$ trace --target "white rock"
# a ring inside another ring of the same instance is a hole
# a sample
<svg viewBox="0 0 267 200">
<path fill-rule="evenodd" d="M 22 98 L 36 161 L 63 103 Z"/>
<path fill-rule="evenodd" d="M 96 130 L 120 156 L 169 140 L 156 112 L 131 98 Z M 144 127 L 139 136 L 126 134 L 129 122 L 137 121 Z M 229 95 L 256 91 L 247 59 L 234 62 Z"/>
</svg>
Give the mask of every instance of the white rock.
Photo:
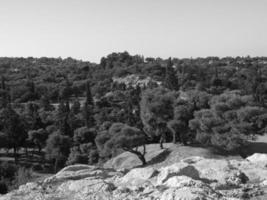
<svg viewBox="0 0 267 200">
<path fill-rule="evenodd" d="M 267 169 L 251 162 L 247 160 L 240 161 L 234 160 L 230 160 L 231 165 L 243 172 L 248 178 L 249 180 L 249 182 L 257 182 L 267 180 Z"/>
<path fill-rule="evenodd" d="M 28 183 L 19 187 L 19 189 L 15 190 L 4 196 L 0 196 L 0 200 L 48 200 L 55 199 L 78 200 L 156 200 L 190 200 L 215 200 L 220 199 L 224 200 L 237 199 L 246 195 L 262 195 L 262 189 L 266 188 L 267 182 L 267 169 L 248 161 L 231 161 L 211 159 L 207 159 L 199 157 L 192 157 L 157 170 L 150 167 L 132 169 L 126 174 L 108 169 L 102 169 L 95 167 L 84 165 L 76 165 L 65 168 L 55 175 L 45 181 L 33 183 Z M 253 184 L 249 183 L 245 184 L 246 178 L 242 172 L 254 181 Z M 261 173 L 264 178 L 260 179 Z"/>
<path fill-rule="evenodd" d="M 170 178 L 164 183 L 165 186 L 170 187 L 174 187 L 179 188 L 187 186 L 188 187 L 192 186 L 196 187 L 196 186 L 200 187 L 204 184 L 202 182 L 197 180 L 193 180 L 192 178 L 185 176 L 174 176 Z"/>
<path fill-rule="evenodd" d="M 122 177 L 121 181 L 125 183 L 130 182 L 135 179 L 138 179 L 147 180 L 153 176 L 153 175 L 157 173 L 157 172 L 154 168 L 148 167 L 146 168 L 137 168 L 133 169 L 127 173 L 124 177 Z"/>
<path fill-rule="evenodd" d="M 208 188 L 195 188 L 187 187 L 183 187 L 181 188 L 171 188 L 163 192 L 162 196 L 161 196 L 160 200 L 207 200 L 207 199 L 211 200 L 215 200 L 220 199 L 220 195 L 211 189 L 207 187 Z"/>
<path fill-rule="evenodd" d="M 252 155 L 246 158 L 246 159 L 252 163 L 259 165 L 263 167 L 266 167 L 267 165 L 267 154 L 256 153 Z"/>
<path fill-rule="evenodd" d="M 219 159 L 202 159 L 197 162 L 193 164 L 193 165 L 199 173 L 199 176 L 202 181 L 208 183 L 217 182 L 223 185 L 228 185 L 237 186 L 241 184 L 241 183 L 245 183 L 248 179 L 244 173 L 237 168 L 231 165 L 230 161 Z"/>
<path fill-rule="evenodd" d="M 176 176 L 186 176 L 190 177 L 194 179 L 198 179 L 199 177 L 199 173 L 194 166 L 188 164 L 183 162 L 179 162 L 167 167 L 162 168 L 159 170 L 160 172 L 157 179 L 157 185 L 161 185 L 162 184 L 166 181 L 171 177 Z"/>
</svg>

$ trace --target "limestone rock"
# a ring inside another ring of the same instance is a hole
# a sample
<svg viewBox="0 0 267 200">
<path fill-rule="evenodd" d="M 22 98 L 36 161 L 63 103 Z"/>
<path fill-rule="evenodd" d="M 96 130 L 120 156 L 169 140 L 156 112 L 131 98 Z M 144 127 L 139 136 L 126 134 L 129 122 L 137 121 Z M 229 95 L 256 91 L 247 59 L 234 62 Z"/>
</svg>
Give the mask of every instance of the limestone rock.
<svg viewBox="0 0 267 200">
<path fill-rule="evenodd" d="M 196 169 L 199 173 L 200 180 L 201 180 L 207 183 L 217 182 L 222 185 L 237 186 L 248 181 L 248 179 L 246 175 L 236 167 L 232 166 L 230 162 L 226 160 L 218 159 L 207 159 L 201 158 L 203 159 L 197 159 L 196 163 L 192 163 L 192 164 Z"/>
<path fill-rule="evenodd" d="M 251 162 L 247 160 L 239 161 L 235 160 L 231 160 L 230 163 L 230 164 L 236 168 L 237 168 L 241 171 L 248 177 L 249 181 L 253 183 L 262 181 L 267 180 L 267 170 L 266 168 L 259 165 Z"/>
<path fill-rule="evenodd" d="M 176 176 L 186 176 L 190 177 L 194 179 L 198 179 L 199 177 L 199 173 L 195 168 L 195 167 L 186 163 L 180 162 L 178 163 L 177 163 L 167 167 L 165 167 L 159 170 L 160 172 L 157 179 L 157 185 L 161 185 L 162 184 L 171 177 Z"/>
<path fill-rule="evenodd" d="M 132 181 L 134 179 L 138 179 L 147 180 L 157 173 L 157 172 L 154 168 L 148 167 L 146 168 L 137 168 L 133 169 L 126 174 L 121 180 L 123 183 L 127 183 Z"/>
<path fill-rule="evenodd" d="M 120 171 L 116 171 L 112 169 L 108 169 L 85 165 L 75 165 L 66 167 L 52 177 L 48 178 L 43 181 L 30 183 L 21 186 L 17 189 L 3 196 L 0 196 L 0 200 L 50 200 L 54 199 L 61 200 L 141 200 L 153 200 L 157 199 L 162 200 L 216 200 L 220 199 L 224 200 L 245 199 L 253 199 L 256 195 L 255 199 L 266 191 L 267 169 L 259 165 L 247 160 L 228 160 L 209 159 L 200 157 L 189 157 L 173 164 L 156 169 L 151 167 L 137 168 L 133 169 L 128 172 L 124 170 Z"/>
<path fill-rule="evenodd" d="M 262 167 L 267 167 L 267 154 L 256 153 L 252 155 L 246 158 L 246 159 L 252 163 L 256 164 Z"/>
<path fill-rule="evenodd" d="M 160 199 L 163 200 L 205 200 L 209 199 L 210 200 L 216 200 L 221 198 L 221 195 L 218 193 L 207 187 L 208 188 L 183 187 L 181 188 L 171 188 L 163 192 L 163 193 Z"/>
<path fill-rule="evenodd" d="M 205 184 L 204 183 L 198 180 L 195 180 L 189 177 L 185 176 L 174 176 L 170 178 L 164 183 L 165 186 L 170 187 L 180 188 L 183 187 L 193 187 L 191 186 L 197 187 L 201 187 Z"/>
</svg>

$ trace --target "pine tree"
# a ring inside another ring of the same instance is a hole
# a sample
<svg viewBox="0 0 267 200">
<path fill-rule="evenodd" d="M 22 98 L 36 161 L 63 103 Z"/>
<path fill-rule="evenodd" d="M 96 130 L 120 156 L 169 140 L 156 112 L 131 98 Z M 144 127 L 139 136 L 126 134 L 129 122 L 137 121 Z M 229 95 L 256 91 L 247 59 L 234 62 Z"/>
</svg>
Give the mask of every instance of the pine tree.
<svg viewBox="0 0 267 200">
<path fill-rule="evenodd" d="M 57 124 L 61 134 L 65 135 L 70 136 L 72 135 L 72 131 L 68 122 L 69 116 L 69 112 L 70 112 L 67 104 L 63 104 L 65 103 L 62 101 L 61 101 L 58 108 L 57 115 Z"/>
<path fill-rule="evenodd" d="M 174 69 L 173 68 L 173 63 L 171 58 L 169 58 L 167 62 L 165 78 L 164 82 L 164 86 L 169 89 L 172 90 L 177 90 L 175 91 L 179 90 L 178 79 L 176 75 L 176 73 Z"/>
<path fill-rule="evenodd" d="M 30 103 L 27 104 L 27 115 L 29 116 L 30 120 L 30 129 L 32 130 L 36 130 L 44 127 L 44 125 L 40 117 L 38 110 L 38 106 L 35 104 L 30 102 Z"/>
</svg>

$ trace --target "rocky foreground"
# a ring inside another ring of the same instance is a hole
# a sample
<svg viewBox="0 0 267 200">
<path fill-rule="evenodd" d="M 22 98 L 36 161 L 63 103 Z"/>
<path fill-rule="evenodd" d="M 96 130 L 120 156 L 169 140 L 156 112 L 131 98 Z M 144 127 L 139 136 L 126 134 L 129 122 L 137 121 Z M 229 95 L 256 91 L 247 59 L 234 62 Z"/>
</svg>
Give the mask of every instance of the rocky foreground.
<svg viewBox="0 0 267 200">
<path fill-rule="evenodd" d="M 5 195 L 0 197 L 0 200 L 83 200 L 145 200 L 193 200 L 232 199 L 267 199 L 265 193 L 267 190 L 267 154 L 255 154 L 242 161 L 233 160 L 211 159 L 199 157 L 189 157 L 171 165 L 156 169 L 152 167 L 137 168 L 130 170 L 118 170 L 99 168 L 94 166 L 82 165 L 78 165 L 68 166 L 55 175 L 40 182 L 35 182 L 20 186 L 20 188 Z"/>
</svg>

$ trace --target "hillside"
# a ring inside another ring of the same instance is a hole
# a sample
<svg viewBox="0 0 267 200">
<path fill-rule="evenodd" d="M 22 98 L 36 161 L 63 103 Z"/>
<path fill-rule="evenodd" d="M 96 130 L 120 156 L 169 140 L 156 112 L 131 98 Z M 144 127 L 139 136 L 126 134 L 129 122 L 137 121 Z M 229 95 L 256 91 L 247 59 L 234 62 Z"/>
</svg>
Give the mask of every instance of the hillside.
<svg viewBox="0 0 267 200">
<path fill-rule="evenodd" d="M 4 194 L 32 179 L 32 174 L 52 174 L 69 165 L 84 164 L 100 166 L 104 163 L 104 168 L 127 169 L 138 166 L 142 163 L 156 168 L 163 167 L 179 162 L 184 158 L 194 156 L 214 159 L 222 157 L 215 154 L 215 150 L 230 156 L 234 151 L 238 155 L 245 157 L 256 152 L 265 153 L 266 145 L 262 142 L 250 143 L 255 136 L 264 134 L 267 129 L 267 70 L 265 57 L 227 57 L 223 58 L 213 57 L 189 59 L 171 58 L 167 59 L 155 58 L 145 58 L 141 55 L 131 55 L 127 52 L 112 53 L 102 58 L 99 64 L 72 59 L 50 58 L 0 58 L 0 154 L 0 169 L 2 176 L 0 182 L 3 188 L 0 192 Z M 147 146 L 146 154 L 135 149 L 139 146 Z M 227 160 L 234 158 L 238 160 L 242 158 L 228 156 Z M 164 143 L 165 148 L 162 150 L 158 147 Z M 173 146 L 170 142 L 178 144 Z"/>
<path fill-rule="evenodd" d="M 160 149 L 159 144 L 151 144 L 147 145 L 146 149 L 146 153 L 145 157 L 147 161 L 149 166 L 157 168 L 164 167 L 178 162 L 185 158 L 190 157 L 196 157 L 194 156 L 208 158 L 225 159 L 229 160 L 230 159 L 239 159 L 237 160 L 243 159 L 239 156 L 230 156 L 226 157 L 215 153 L 209 148 L 185 146 L 178 144 L 168 143 L 164 143 L 164 149 Z M 125 169 L 130 169 L 134 167 L 140 167 L 141 163 L 137 156 L 129 152 L 125 152 L 111 159 L 104 164 L 104 168 Z"/>
</svg>

